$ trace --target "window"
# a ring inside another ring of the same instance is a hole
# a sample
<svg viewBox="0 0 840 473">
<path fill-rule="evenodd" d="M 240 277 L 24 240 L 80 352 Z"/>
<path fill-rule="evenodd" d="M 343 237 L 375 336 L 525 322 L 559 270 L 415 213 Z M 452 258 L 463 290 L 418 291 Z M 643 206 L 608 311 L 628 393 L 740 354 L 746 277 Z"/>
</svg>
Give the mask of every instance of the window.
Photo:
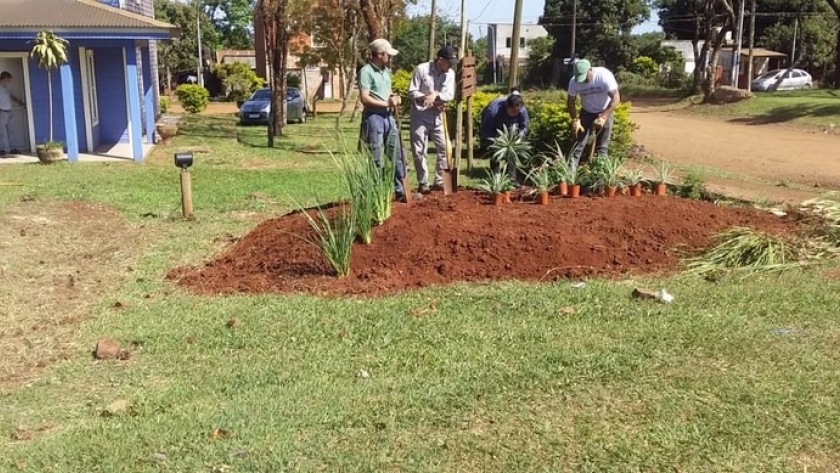
<svg viewBox="0 0 840 473">
<path fill-rule="evenodd" d="M 519 44 L 520 42 L 520 48 L 524 48 L 526 45 L 526 41 L 524 37 L 520 37 L 519 40 L 520 38 Z"/>
<path fill-rule="evenodd" d="M 91 125 L 97 125 L 99 122 L 99 117 L 97 91 L 94 56 L 94 51 L 89 49 L 85 50 L 84 63 L 85 61 L 85 73 L 87 77 L 87 95 L 91 121 Z"/>
<path fill-rule="evenodd" d="M 512 44 L 512 39 L 511 37 L 507 37 L 506 40 L 506 48 L 511 48 Z"/>
</svg>

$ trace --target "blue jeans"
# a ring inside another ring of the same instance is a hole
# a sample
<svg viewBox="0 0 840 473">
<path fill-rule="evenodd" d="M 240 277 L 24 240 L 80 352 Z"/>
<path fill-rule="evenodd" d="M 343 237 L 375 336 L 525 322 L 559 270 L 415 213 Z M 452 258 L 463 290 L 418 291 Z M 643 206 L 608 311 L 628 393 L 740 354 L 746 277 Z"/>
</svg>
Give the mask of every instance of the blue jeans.
<svg viewBox="0 0 840 473">
<path fill-rule="evenodd" d="M 585 131 L 577 136 L 574 151 L 572 157 L 576 163 L 580 163 L 582 156 L 586 157 L 583 161 L 587 161 L 589 156 L 590 148 L 586 145 L 591 135 L 596 133 L 592 126 L 594 121 L 599 115 L 582 110 L 580 115 L 581 123 Z M 600 132 L 597 131 L 595 156 L 600 157 L 607 157 L 614 117 L 614 113 L 611 113 Z"/>
<path fill-rule="evenodd" d="M 405 190 L 402 185 L 402 180 L 406 175 L 406 170 L 402 158 L 402 146 L 398 137 L 398 130 L 393 116 L 388 112 L 377 112 L 365 111 L 362 116 L 361 131 L 361 138 L 367 146 L 377 167 L 381 169 L 383 148 L 389 158 L 395 161 L 395 171 L 394 182 L 396 194 L 405 195 Z"/>
</svg>

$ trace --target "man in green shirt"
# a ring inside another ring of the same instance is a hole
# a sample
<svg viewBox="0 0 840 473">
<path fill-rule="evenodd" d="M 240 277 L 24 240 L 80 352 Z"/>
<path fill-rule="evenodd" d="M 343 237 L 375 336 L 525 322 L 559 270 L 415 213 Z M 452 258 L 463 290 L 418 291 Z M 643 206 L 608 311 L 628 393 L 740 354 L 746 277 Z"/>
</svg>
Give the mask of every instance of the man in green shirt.
<svg viewBox="0 0 840 473">
<path fill-rule="evenodd" d="M 376 39 L 370 45 L 370 61 L 358 71 L 358 82 L 361 103 L 364 107 L 361 126 L 361 137 L 370 150 L 376 166 L 381 168 L 383 148 L 388 158 L 394 160 L 396 170 L 394 178 L 396 199 L 404 201 L 407 189 L 403 189 L 402 182 L 406 172 L 402 159 L 397 127 L 390 109 L 400 106 L 400 97 L 391 91 L 391 75 L 388 66 L 391 58 L 399 53 L 386 39 Z"/>
</svg>

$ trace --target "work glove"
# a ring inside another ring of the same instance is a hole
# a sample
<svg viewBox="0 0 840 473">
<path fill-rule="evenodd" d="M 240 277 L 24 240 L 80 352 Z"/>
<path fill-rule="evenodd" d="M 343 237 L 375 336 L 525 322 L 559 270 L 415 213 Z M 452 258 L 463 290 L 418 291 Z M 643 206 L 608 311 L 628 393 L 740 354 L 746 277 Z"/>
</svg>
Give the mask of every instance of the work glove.
<svg viewBox="0 0 840 473">
<path fill-rule="evenodd" d="M 575 135 L 579 135 L 579 134 L 584 132 L 585 130 L 582 125 L 580 119 L 574 119 L 572 123 L 572 133 Z"/>
<path fill-rule="evenodd" d="M 606 121 L 606 118 L 601 117 L 597 117 L 593 122 L 593 127 L 596 131 L 600 131 L 603 127 Z"/>
</svg>

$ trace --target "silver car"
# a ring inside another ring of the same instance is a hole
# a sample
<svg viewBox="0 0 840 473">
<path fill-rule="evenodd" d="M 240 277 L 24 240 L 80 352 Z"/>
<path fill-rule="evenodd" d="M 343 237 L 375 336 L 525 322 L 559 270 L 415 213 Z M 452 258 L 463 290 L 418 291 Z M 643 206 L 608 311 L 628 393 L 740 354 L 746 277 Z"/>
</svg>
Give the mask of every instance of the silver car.
<svg viewBox="0 0 840 473">
<path fill-rule="evenodd" d="M 789 71 L 786 69 L 775 69 L 765 73 L 753 80 L 751 86 L 752 90 L 757 91 L 769 91 L 777 81 L 781 78 L 783 79 L 776 90 L 789 90 L 810 89 L 813 85 L 812 76 L 806 71 L 799 69 L 793 69 Z"/>
<path fill-rule="evenodd" d="M 271 105 L 271 88 L 262 88 L 257 90 L 241 105 L 239 113 L 239 120 L 241 124 L 265 124 L 268 122 Z M 299 89 L 292 87 L 287 87 L 286 94 L 286 118 L 287 122 L 294 122 L 305 123 L 306 119 L 306 109 L 304 97 Z"/>
</svg>

